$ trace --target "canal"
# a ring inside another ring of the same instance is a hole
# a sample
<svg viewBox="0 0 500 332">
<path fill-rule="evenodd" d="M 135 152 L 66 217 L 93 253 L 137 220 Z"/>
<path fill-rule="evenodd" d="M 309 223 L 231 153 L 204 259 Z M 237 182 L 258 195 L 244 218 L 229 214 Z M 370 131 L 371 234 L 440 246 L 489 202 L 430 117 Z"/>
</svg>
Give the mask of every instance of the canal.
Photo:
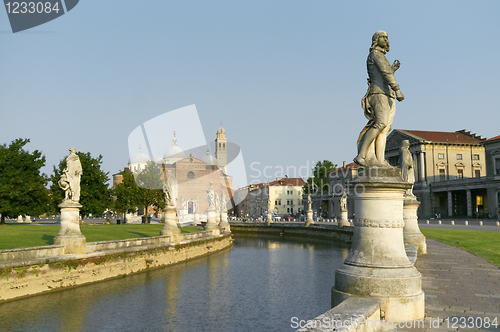
<svg viewBox="0 0 500 332">
<path fill-rule="evenodd" d="M 215 254 L 160 269 L 89 285 L 17 300 L 0 304 L 0 331 L 218 331 L 293 331 L 292 321 L 312 319 L 330 309 L 330 292 L 333 285 L 335 271 L 342 263 L 348 252 L 348 246 L 324 240 L 316 240 L 292 237 L 240 235 L 234 235 L 234 247 Z"/>
</svg>

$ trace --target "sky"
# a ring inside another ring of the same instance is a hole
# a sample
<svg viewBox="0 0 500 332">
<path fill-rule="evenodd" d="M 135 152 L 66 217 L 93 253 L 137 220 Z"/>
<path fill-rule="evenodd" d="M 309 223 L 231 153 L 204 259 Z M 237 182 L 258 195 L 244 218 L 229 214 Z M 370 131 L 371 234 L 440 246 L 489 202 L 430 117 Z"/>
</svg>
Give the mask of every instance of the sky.
<svg viewBox="0 0 500 332">
<path fill-rule="evenodd" d="M 380 29 L 388 32 L 391 48 L 386 58 L 391 62 L 398 58 L 402 64 L 395 76 L 406 99 L 397 105 L 393 128 L 418 130 L 451 131 L 466 129 L 487 137 L 500 135 L 498 100 L 500 14 L 500 2 L 496 0 L 472 1 L 297 1 L 293 0 L 253 1 L 81 0 L 73 10 L 55 20 L 23 32 L 12 33 L 5 9 L 0 11 L 0 109 L 2 114 L 0 144 L 8 144 L 16 138 L 29 138 L 28 150 L 41 150 L 47 159 L 45 174 L 52 174 L 52 166 L 67 156 L 69 147 L 103 157 L 103 169 L 111 175 L 123 170 L 129 160 L 128 137 L 138 126 L 167 112 L 195 104 L 206 141 L 213 142 L 221 122 L 226 131 L 227 140 L 240 146 L 249 183 L 273 180 L 275 176 L 308 176 L 307 171 L 319 160 L 330 160 L 339 165 L 344 161 L 351 162 L 356 153 L 356 140 L 365 123 L 361 102 L 367 88 L 366 58 L 373 33 Z M 165 147 L 170 147 L 173 133 L 166 129 L 164 135 Z M 182 149 L 184 143 L 179 139 L 177 143 Z"/>
</svg>

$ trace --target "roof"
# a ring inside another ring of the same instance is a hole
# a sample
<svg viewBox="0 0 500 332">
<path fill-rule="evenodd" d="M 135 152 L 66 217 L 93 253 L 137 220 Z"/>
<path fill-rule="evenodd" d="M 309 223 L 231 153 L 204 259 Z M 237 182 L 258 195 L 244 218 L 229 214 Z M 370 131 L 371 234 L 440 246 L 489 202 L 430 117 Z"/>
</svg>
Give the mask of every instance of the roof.
<svg viewBox="0 0 500 332">
<path fill-rule="evenodd" d="M 500 138 L 500 136 L 497 136 L 486 140 L 485 142 L 491 142 L 489 141 L 499 140 Z"/>
<path fill-rule="evenodd" d="M 353 162 L 350 163 L 344 166 L 336 168 L 332 170 L 328 171 L 328 173 L 343 169 L 352 169 L 350 168 L 356 169 L 360 167 L 359 165 Z"/>
<path fill-rule="evenodd" d="M 462 132 L 448 132 L 432 131 L 410 130 L 400 130 L 399 131 L 407 134 L 421 141 L 449 142 L 464 143 L 472 143 L 478 144 L 484 141 L 484 139 L 477 138 L 470 135 L 465 134 Z"/>
<path fill-rule="evenodd" d="M 282 178 L 279 180 L 277 180 L 269 183 L 270 186 L 302 186 L 306 183 L 305 182 L 302 178 Z"/>
</svg>

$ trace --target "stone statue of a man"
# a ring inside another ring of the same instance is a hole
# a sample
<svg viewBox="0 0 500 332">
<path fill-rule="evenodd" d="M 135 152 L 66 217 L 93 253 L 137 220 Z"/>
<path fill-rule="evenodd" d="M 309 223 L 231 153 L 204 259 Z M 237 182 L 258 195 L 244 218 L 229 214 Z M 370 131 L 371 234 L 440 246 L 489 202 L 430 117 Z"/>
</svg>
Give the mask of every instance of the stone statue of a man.
<svg viewBox="0 0 500 332">
<path fill-rule="evenodd" d="M 395 99 L 402 101 L 404 97 L 394 76 L 394 72 L 401 66 L 399 60 L 395 60 L 391 67 L 385 55 L 389 50 L 389 41 L 387 33 L 383 31 L 377 31 L 373 36 L 369 54 L 367 59 L 368 83 L 368 90 L 362 101 L 362 106 L 364 110 L 365 116 L 369 121 L 360 133 L 358 141 L 358 155 L 354 158 L 354 162 L 361 166 L 380 166 L 391 167 L 385 160 L 385 155 L 386 137 L 391 128 L 395 112 Z"/>
<path fill-rule="evenodd" d="M 343 193 L 340 199 L 340 207 L 341 211 L 348 211 L 347 208 L 347 191 L 348 190 L 344 189 Z"/>
<path fill-rule="evenodd" d="M 70 153 L 66 160 L 66 167 L 63 171 L 63 173 L 59 182 L 60 187 L 65 191 L 65 200 L 70 199 L 75 202 L 78 202 L 80 198 L 80 185 L 81 175 L 83 174 L 82 169 L 81 163 L 79 157 L 76 153 L 75 148 L 69 148 Z"/>
<path fill-rule="evenodd" d="M 308 204 L 308 211 L 312 211 L 312 201 L 310 193 L 308 196 L 308 202 L 307 200 Z"/>
<path fill-rule="evenodd" d="M 195 197 L 194 202 L 195 208 L 194 211 L 195 209 L 195 213 L 199 213 L 199 201 L 197 197 Z"/>
<path fill-rule="evenodd" d="M 226 212 L 227 210 L 227 201 L 226 196 L 224 190 L 225 189 L 221 189 L 221 200 L 220 204 L 221 208 L 221 212 Z"/>
<path fill-rule="evenodd" d="M 410 144 L 408 140 L 403 140 L 402 145 L 400 152 L 400 168 L 401 166 L 403 180 L 412 184 L 415 182 L 414 167 L 414 161 L 411 153 L 409 150 Z M 406 191 L 406 196 L 413 196 L 412 187 Z"/>
<path fill-rule="evenodd" d="M 171 170 L 168 170 L 167 175 L 167 184 L 170 195 L 170 204 L 168 205 L 176 207 L 177 203 L 178 195 L 178 182 L 176 178 L 173 174 Z"/>
<path fill-rule="evenodd" d="M 215 196 L 213 182 L 211 182 L 207 191 L 206 189 L 208 202 L 209 206 L 209 209 L 215 209 Z"/>
</svg>

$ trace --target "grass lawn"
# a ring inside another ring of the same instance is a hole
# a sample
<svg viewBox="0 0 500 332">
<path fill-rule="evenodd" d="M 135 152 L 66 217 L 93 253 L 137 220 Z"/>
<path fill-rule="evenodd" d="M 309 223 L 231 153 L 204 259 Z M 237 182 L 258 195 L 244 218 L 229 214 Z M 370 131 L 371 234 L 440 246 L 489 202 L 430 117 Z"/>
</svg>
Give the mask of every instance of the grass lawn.
<svg viewBox="0 0 500 332">
<path fill-rule="evenodd" d="M 55 237 L 59 231 L 60 225 L 15 224 L 14 224 L 0 225 L 0 249 L 8 249 L 39 246 L 52 245 Z M 154 224 L 144 225 L 140 224 L 122 225 L 84 225 L 80 225 L 82 233 L 86 236 L 87 242 L 103 241 L 145 237 L 160 236 L 160 231 L 163 227 L 163 224 Z M 200 229 L 193 227 L 180 227 L 182 233 L 188 233 L 200 231 Z"/>
<path fill-rule="evenodd" d="M 424 236 L 447 244 L 455 246 L 484 258 L 496 265 L 500 267 L 500 232 L 464 230 L 437 229 L 424 228 L 420 228 Z"/>
</svg>

